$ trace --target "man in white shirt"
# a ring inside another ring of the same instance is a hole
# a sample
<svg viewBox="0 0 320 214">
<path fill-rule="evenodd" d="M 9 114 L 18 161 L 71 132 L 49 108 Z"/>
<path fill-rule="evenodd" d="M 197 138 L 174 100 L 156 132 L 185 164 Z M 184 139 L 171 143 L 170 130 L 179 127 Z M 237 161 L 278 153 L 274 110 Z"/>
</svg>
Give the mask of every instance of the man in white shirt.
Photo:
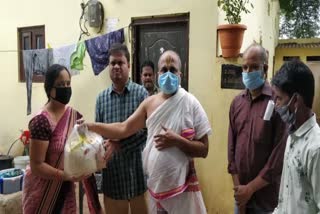
<svg viewBox="0 0 320 214">
<path fill-rule="evenodd" d="M 312 109 L 314 94 L 314 78 L 312 73 L 306 65 L 299 61 L 292 61 L 284 64 L 272 80 L 273 89 L 276 96 L 276 110 L 284 121 L 289 125 L 289 135 L 286 146 L 280 190 L 278 205 L 274 212 L 277 214 L 320 214 L 320 128 L 316 121 L 316 116 Z"/>
</svg>

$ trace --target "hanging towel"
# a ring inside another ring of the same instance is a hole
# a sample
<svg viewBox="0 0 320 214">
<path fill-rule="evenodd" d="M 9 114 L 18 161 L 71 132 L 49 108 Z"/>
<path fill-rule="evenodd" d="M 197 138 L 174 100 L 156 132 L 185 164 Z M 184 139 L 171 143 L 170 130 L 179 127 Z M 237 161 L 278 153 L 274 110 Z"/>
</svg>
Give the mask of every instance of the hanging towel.
<svg viewBox="0 0 320 214">
<path fill-rule="evenodd" d="M 117 43 L 123 43 L 124 41 L 124 31 L 125 30 L 121 29 L 120 30 L 114 31 L 104 35 L 90 39 L 85 41 L 86 47 L 90 57 L 94 74 L 97 75 L 107 67 L 109 63 L 109 50 L 112 44 Z"/>
<path fill-rule="evenodd" d="M 77 44 L 76 51 L 71 54 L 71 60 L 70 65 L 71 69 L 79 70 L 83 70 L 83 60 L 85 55 L 86 47 L 84 42 L 80 42 Z"/>
<path fill-rule="evenodd" d="M 71 69 L 70 62 L 71 57 L 72 53 L 76 51 L 76 44 L 72 44 L 72 45 L 63 46 L 58 48 L 53 48 L 52 50 L 53 56 L 53 60 L 51 64 L 59 64 L 64 66 L 69 70 L 71 75 L 75 75 L 79 74 L 79 70 L 73 69 Z"/>
<path fill-rule="evenodd" d="M 52 61 L 52 49 L 36 49 L 32 50 L 23 50 L 23 62 L 25 74 L 25 78 L 27 91 L 27 115 L 31 114 L 31 103 L 32 87 L 32 83 L 33 75 L 45 75 L 46 71 L 47 71 L 51 61 Z"/>
</svg>

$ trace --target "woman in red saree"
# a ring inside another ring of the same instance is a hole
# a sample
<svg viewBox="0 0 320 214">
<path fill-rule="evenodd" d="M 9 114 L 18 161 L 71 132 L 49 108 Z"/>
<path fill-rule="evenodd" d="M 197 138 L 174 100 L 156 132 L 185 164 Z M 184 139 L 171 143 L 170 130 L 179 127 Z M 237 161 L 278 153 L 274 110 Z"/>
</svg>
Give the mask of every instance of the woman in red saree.
<svg viewBox="0 0 320 214">
<path fill-rule="evenodd" d="M 75 182 L 80 181 L 82 182 L 87 195 L 90 213 L 103 213 L 100 205 L 94 176 L 89 177 L 85 175 L 78 178 L 68 176 L 63 172 L 64 151 L 64 147 L 66 140 L 77 120 L 83 116 L 80 113 L 67 105 L 71 96 L 71 77 L 69 71 L 63 66 L 56 64 L 50 67 L 46 73 L 44 86 L 48 101 L 39 113 L 30 120 L 29 125 L 29 129 L 31 134 L 30 153 L 30 167 L 27 167 L 23 188 L 23 213 L 27 214 L 46 213 L 44 214 L 57 213 L 66 213 L 70 214 L 77 213 L 76 208 Z"/>
</svg>

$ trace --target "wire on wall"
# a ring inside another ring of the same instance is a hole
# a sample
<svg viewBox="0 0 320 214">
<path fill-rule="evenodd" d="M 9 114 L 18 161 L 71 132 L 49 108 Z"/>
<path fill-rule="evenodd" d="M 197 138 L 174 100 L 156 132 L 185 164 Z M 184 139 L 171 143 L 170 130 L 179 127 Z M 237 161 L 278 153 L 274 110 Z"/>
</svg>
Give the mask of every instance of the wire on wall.
<svg viewBox="0 0 320 214">
<path fill-rule="evenodd" d="M 88 18 L 90 22 L 91 22 L 90 14 L 90 10 L 89 12 L 91 6 L 90 2 L 93 2 L 92 0 L 90 0 L 86 3 L 85 4 L 83 0 L 81 4 L 80 4 L 82 12 L 79 20 L 80 34 L 78 41 L 80 41 L 81 40 L 83 35 L 90 36 L 90 34 L 87 28 L 87 26 Z M 95 2 L 93 3 L 98 5 L 98 8 L 100 17 L 96 17 L 100 20 L 100 22 L 99 26 L 93 26 L 95 27 L 99 27 L 99 31 L 97 32 L 98 34 L 101 33 L 104 23 L 104 9 L 102 3 L 99 1 L 94 1 Z M 87 17 L 86 15 L 87 13 Z M 90 24 L 91 27 L 91 23 Z"/>
<path fill-rule="evenodd" d="M 80 41 L 81 40 L 83 35 L 90 36 L 90 34 L 86 26 L 86 22 L 89 20 L 85 19 L 85 10 L 88 6 L 88 3 L 86 3 L 82 2 L 80 5 L 82 10 L 81 15 L 79 20 L 79 24 L 80 30 L 81 31 L 80 34 L 78 41 Z M 82 25 L 83 19 L 85 20 L 83 24 L 83 28 Z"/>
</svg>

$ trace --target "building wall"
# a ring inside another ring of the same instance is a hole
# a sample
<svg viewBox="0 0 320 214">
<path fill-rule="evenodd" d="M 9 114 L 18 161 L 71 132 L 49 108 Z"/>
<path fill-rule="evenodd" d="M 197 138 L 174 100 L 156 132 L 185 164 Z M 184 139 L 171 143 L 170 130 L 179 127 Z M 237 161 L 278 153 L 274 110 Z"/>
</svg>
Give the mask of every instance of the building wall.
<svg viewBox="0 0 320 214">
<path fill-rule="evenodd" d="M 46 44 L 50 44 L 52 48 L 75 43 L 76 43 L 79 36 L 79 30 L 78 23 L 81 12 L 80 7 L 81 0 L 62 1 L 64 0 L 50 1 L 32 0 L 34 1 L 8 1 L 2 6 L 3 11 L 0 15 L 0 25 L 3 29 L 0 41 L 0 60 L 1 68 L 0 73 L 2 80 L 0 95 L 2 99 L 2 103 L 0 107 L 0 151 L 6 152 L 11 142 L 20 136 L 20 129 L 26 129 L 31 116 L 37 112 L 44 105 L 47 100 L 42 83 L 34 83 L 32 90 L 32 114 L 26 117 L 26 84 L 18 81 L 18 51 L 17 28 L 38 25 L 45 25 L 45 30 Z M 111 83 L 107 79 L 106 71 L 99 76 L 95 77 L 91 68 L 90 60 L 86 56 L 85 65 L 85 70 L 79 75 L 72 78 L 73 95 L 70 104 L 79 110 L 87 120 L 93 120 L 95 100 L 97 93 Z"/>
<path fill-rule="evenodd" d="M 221 77 L 221 64 L 233 64 L 240 65 L 242 61 L 242 58 L 232 59 L 224 59 L 216 56 L 214 80 L 214 90 L 212 107 L 214 133 L 213 136 L 213 155 L 209 162 L 201 161 L 201 172 L 206 173 L 205 169 L 211 168 L 214 172 L 210 177 L 201 178 L 207 183 L 211 182 L 212 184 L 209 189 L 204 191 L 205 199 L 214 198 L 213 202 L 209 204 L 209 210 L 212 213 L 233 213 L 233 207 L 234 203 L 233 199 L 232 182 L 231 176 L 227 172 L 227 140 L 229 107 L 232 100 L 240 91 L 239 90 L 221 89 L 220 85 Z M 268 80 L 270 80 L 272 76 L 275 52 L 275 48 L 278 42 L 279 20 L 278 16 L 279 8 L 279 1 L 263 0 L 265 1 L 251 1 L 254 5 L 254 9 L 252 9 L 250 14 L 243 14 L 241 23 L 247 25 L 247 30 L 245 31 L 243 44 L 241 49 L 241 53 L 251 44 L 255 41 L 260 44 L 269 51 L 269 60 Z M 218 13 L 218 24 L 226 24 L 224 13 L 219 8 Z M 218 45 L 218 56 L 222 53 Z"/>
<path fill-rule="evenodd" d="M 251 12 L 248 14 L 243 14 L 241 24 L 245 24 L 247 26 L 247 30 L 245 31 L 243 43 L 241 50 L 241 53 L 251 44 L 255 41 L 261 45 L 268 50 L 269 54 L 269 61 L 268 79 L 272 78 L 273 64 L 274 64 L 275 48 L 278 44 L 279 30 L 279 11 L 280 7 L 278 1 L 270 0 L 265 0 L 261 1 L 251 1 L 255 8 L 248 7 Z M 225 15 L 223 11 L 219 9 L 219 15 L 218 20 L 219 24 L 223 24 L 228 23 L 223 19 L 225 19 Z M 221 51 L 219 46 L 219 56 Z"/>
<path fill-rule="evenodd" d="M 209 156 L 205 159 L 197 159 L 196 164 L 199 179 L 208 213 L 232 213 L 234 204 L 231 178 L 227 171 L 227 138 L 229 106 L 233 97 L 238 94 L 240 90 L 228 90 L 220 88 L 221 73 L 221 63 L 241 63 L 241 58 L 231 61 L 216 57 L 217 47 L 216 28 L 221 17 L 222 13 L 218 11 L 216 0 L 203 0 L 199 1 L 187 0 L 164 0 L 160 1 L 140 0 L 101 0 L 104 6 L 106 17 L 119 18 L 118 28 L 125 27 L 127 46 L 131 47 L 128 38 L 128 26 L 132 18 L 190 12 L 189 57 L 189 91 L 197 97 L 207 113 L 213 129 L 213 134 L 209 139 L 210 143 Z M 18 63 L 16 51 L 8 52 L 4 50 L 17 50 L 17 28 L 21 27 L 46 24 L 46 42 L 55 47 L 76 42 L 79 34 L 78 21 L 80 14 L 80 6 L 81 0 L 64 0 L 49 1 L 34 0 L 32 1 L 8 1 L 1 7 L 5 8 L 0 15 L 0 26 L 6 30 L 2 32 L 0 42 L 1 74 L 3 78 L 0 93 L 2 103 L 0 110 L 0 150 L 6 151 L 10 143 L 20 134 L 18 130 L 27 128 L 27 124 L 31 117 L 26 115 L 26 94 L 25 83 L 18 83 Z M 90 61 L 87 54 L 85 61 L 85 70 L 78 76 L 73 77 L 72 81 L 73 93 L 71 104 L 81 112 L 86 120 L 90 121 L 94 120 L 94 109 L 96 94 L 111 84 L 106 70 L 97 77 L 93 76 Z M 261 41 L 270 52 L 271 59 L 276 37 L 273 20 L 268 20 L 275 14 L 278 7 L 274 1 L 265 1 L 254 1 L 255 8 L 252 14 L 246 15 L 243 20 L 248 27 L 245 37 L 244 48 L 254 40 Z M 36 113 L 45 103 L 46 99 L 42 84 L 37 83 L 33 85 L 32 100 L 32 112 Z M 267 3 L 271 4 L 271 12 L 269 17 L 266 8 Z"/>
<path fill-rule="evenodd" d="M 319 56 L 320 54 L 320 48 L 312 48 L 314 49 L 306 48 L 289 48 L 291 49 L 285 48 L 278 48 L 276 49 L 275 66 L 275 71 L 279 70 L 282 64 L 284 63 L 283 58 L 285 56 L 299 56 L 301 61 L 303 61 L 305 64 L 307 61 L 307 56 Z"/>
<path fill-rule="evenodd" d="M 274 70 L 276 71 L 280 69 L 281 65 L 284 63 L 283 58 L 285 56 L 299 56 L 301 61 L 302 60 L 305 64 L 307 61 L 307 56 L 320 56 L 320 48 L 297 48 L 299 47 L 293 48 L 285 48 L 278 47 L 275 51 L 275 66 Z M 311 38 L 309 39 L 291 39 L 279 40 L 279 44 L 295 43 L 298 45 L 302 45 L 308 43 L 315 43 L 319 44 L 320 43 L 320 39 L 315 38 Z"/>
<path fill-rule="evenodd" d="M 302 62 L 306 63 L 309 67 L 313 73 L 315 80 L 315 94 L 313 104 L 313 111 L 316 113 L 318 122 L 320 123 L 320 84 L 319 86 L 320 80 L 319 70 L 320 68 L 320 61 L 308 62 L 307 59 L 308 56 L 320 56 L 320 48 L 318 44 L 320 43 L 320 39 L 316 39 L 315 38 L 311 39 L 294 39 L 280 40 L 278 44 L 295 43 L 296 45 L 295 49 L 293 44 L 291 48 L 277 47 L 276 50 L 275 63 L 275 67 L 274 72 L 276 72 L 280 69 L 284 62 L 283 57 L 294 57 L 298 56 Z M 307 49 L 306 44 L 313 44 L 311 43 L 315 43 L 314 48 L 308 48 Z M 301 45 L 302 47 L 298 47 L 296 46 Z"/>
</svg>

